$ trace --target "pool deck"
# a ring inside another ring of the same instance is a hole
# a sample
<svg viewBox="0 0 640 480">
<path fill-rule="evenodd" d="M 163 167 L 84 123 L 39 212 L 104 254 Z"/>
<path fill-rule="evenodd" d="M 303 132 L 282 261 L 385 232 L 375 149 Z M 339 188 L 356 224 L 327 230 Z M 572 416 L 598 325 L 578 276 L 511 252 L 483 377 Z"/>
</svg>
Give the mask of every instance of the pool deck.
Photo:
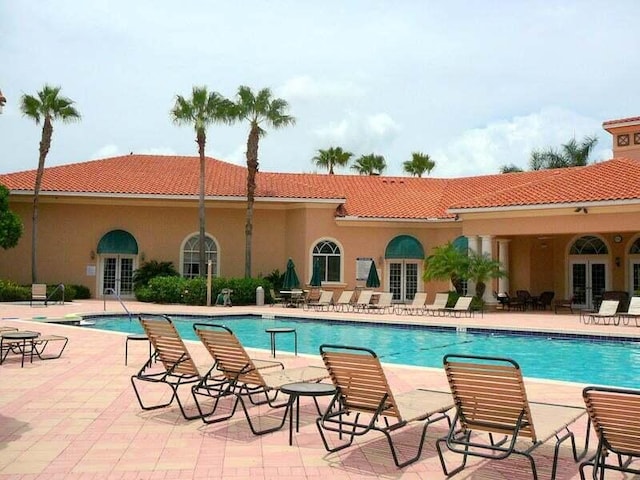
<svg viewBox="0 0 640 480">
<path fill-rule="evenodd" d="M 353 446 L 331 455 L 326 452 L 315 426 L 314 404 L 308 399 L 302 399 L 300 432 L 294 434 L 293 446 L 288 446 L 288 428 L 262 436 L 252 435 L 240 411 L 231 421 L 206 426 L 200 420 L 186 421 L 174 407 L 145 412 L 140 409 L 129 380 L 146 360 L 147 348 L 135 342 L 129 344 L 128 366 L 124 365 L 125 334 L 47 323 L 51 320 L 79 313 L 124 313 L 116 301 L 81 300 L 63 305 L 35 306 L 0 303 L 0 325 L 67 336 L 70 342 L 61 358 L 47 361 L 35 360 L 21 368 L 18 356 L 10 355 L 0 367 L 0 480 L 65 479 L 276 479 L 281 480 L 329 478 L 344 479 L 382 478 L 387 479 L 444 479 L 433 441 L 447 432 L 436 424 L 430 428 L 420 461 L 402 469 L 396 469 L 384 437 L 375 432 L 356 440 Z M 554 314 L 550 312 L 495 312 L 469 318 L 457 318 L 316 312 L 276 307 L 206 307 L 166 306 L 126 302 L 127 308 L 134 313 L 145 312 L 208 314 L 234 314 L 245 313 L 427 324 L 639 337 L 640 331 L 632 320 L 630 326 L 583 325 L 576 314 Z M 516 458 L 493 462 L 471 458 L 467 469 L 451 478 L 457 479 L 516 480 L 531 478 L 526 459 Z M 448 391 L 444 371 L 435 369 L 384 365 L 394 393 L 420 387 Z M 526 379 L 529 400 L 582 406 L 581 384 Z M 421 430 L 417 423 L 394 432 L 393 437 L 409 455 Z M 549 478 L 553 450 L 550 444 L 534 450 L 540 478 Z M 577 465 L 571 460 L 567 448 L 563 448 L 557 478 L 563 480 L 579 478 Z M 321 365 L 319 356 L 299 355 L 278 352 L 278 357 L 286 366 Z M 198 342 L 186 342 L 204 372 L 211 358 Z M 584 441 L 586 423 L 583 419 L 572 426 L 579 443 Z M 268 359 L 270 351 L 251 352 Z M 614 474 L 607 474 L 607 479 L 630 478 Z M 262 407 L 254 407 L 256 412 L 267 413 Z"/>
</svg>

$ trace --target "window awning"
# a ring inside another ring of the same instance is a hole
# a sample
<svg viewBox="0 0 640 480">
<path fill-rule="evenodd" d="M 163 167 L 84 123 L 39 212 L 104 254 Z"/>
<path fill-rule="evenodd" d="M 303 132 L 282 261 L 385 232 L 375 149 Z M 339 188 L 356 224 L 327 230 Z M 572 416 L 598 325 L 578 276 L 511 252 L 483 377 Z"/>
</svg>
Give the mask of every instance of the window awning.
<svg viewBox="0 0 640 480">
<path fill-rule="evenodd" d="M 391 240 L 387 246 L 385 252 L 385 259 L 424 259 L 425 257 L 423 248 L 420 242 L 414 237 L 407 235 L 400 235 Z"/>
<path fill-rule="evenodd" d="M 112 230 L 103 236 L 98 243 L 97 252 L 99 254 L 138 254 L 138 247 L 137 242 L 133 236 L 130 233 L 123 230 Z"/>
</svg>

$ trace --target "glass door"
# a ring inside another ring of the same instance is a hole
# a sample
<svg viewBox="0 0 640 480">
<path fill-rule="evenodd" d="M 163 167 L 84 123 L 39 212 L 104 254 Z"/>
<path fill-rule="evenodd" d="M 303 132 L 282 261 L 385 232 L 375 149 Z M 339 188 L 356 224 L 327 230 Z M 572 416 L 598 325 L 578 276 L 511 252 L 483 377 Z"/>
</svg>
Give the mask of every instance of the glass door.
<svg viewBox="0 0 640 480">
<path fill-rule="evenodd" d="M 570 262 L 570 290 L 574 296 L 574 304 L 579 308 L 591 309 L 599 305 L 603 293 L 607 287 L 607 279 L 608 275 L 607 262 L 603 260 L 577 259 Z"/>
<path fill-rule="evenodd" d="M 418 287 L 419 273 L 419 262 L 407 260 L 405 261 L 395 261 L 389 263 L 388 274 L 389 290 L 393 295 L 393 302 L 410 302 L 414 297 Z"/>
<path fill-rule="evenodd" d="M 102 294 L 115 294 L 122 297 L 133 296 L 133 286 L 134 256 L 116 255 L 108 255 L 101 258 L 102 282 L 102 286 L 101 290 Z"/>
<path fill-rule="evenodd" d="M 640 295 L 640 260 L 634 258 L 631 262 L 631 267 L 630 269 L 631 277 L 629 285 L 630 285 L 630 296 Z"/>
</svg>

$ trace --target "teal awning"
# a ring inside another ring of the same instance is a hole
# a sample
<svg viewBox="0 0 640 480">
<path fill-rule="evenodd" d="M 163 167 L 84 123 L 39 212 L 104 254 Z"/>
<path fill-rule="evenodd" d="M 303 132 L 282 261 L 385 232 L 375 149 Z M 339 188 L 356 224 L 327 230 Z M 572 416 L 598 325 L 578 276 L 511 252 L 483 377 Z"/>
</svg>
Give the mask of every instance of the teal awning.
<svg viewBox="0 0 640 480">
<path fill-rule="evenodd" d="M 123 230 L 112 230 L 103 236 L 98 243 L 97 252 L 99 254 L 138 254 L 138 246 L 136 240 L 130 233 Z"/>
<path fill-rule="evenodd" d="M 459 236 L 452 242 L 454 247 L 455 247 L 461 252 L 465 254 L 467 254 L 469 249 L 468 242 L 468 238 L 464 236 Z"/>
<path fill-rule="evenodd" d="M 425 257 L 424 250 L 420 242 L 414 237 L 407 235 L 399 235 L 389 242 L 385 251 L 385 259 L 424 259 Z"/>
</svg>

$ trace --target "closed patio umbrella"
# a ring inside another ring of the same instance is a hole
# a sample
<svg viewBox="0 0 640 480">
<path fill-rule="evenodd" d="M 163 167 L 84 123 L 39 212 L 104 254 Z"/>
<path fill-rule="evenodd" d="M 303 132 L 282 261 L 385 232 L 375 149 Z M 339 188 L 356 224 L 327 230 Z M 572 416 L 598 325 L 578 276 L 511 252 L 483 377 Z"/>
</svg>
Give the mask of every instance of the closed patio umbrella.
<svg viewBox="0 0 640 480">
<path fill-rule="evenodd" d="M 315 287 L 320 287 L 321 285 L 321 271 L 320 260 L 319 258 L 315 258 L 313 262 L 313 266 L 312 275 L 310 280 L 309 285 Z"/>
<path fill-rule="evenodd" d="M 366 282 L 366 287 L 369 288 L 376 288 L 380 287 L 380 280 L 377 271 L 375 263 L 376 262 L 372 260 L 369 273 Z"/>
<path fill-rule="evenodd" d="M 282 286 L 283 290 L 289 290 L 300 287 L 300 283 L 299 279 L 295 270 L 295 266 L 293 261 L 290 257 L 287 264 Z"/>
</svg>

